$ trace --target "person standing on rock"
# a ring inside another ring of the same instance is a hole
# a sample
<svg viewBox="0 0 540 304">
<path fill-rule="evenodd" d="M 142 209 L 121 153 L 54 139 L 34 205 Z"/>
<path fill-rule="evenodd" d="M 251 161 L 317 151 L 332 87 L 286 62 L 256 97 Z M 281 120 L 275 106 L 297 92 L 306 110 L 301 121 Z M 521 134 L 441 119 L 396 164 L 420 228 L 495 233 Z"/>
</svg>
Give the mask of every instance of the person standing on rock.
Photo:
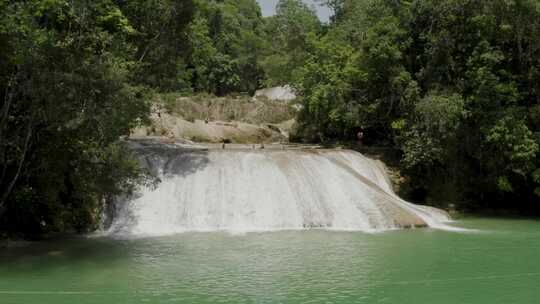
<svg viewBox="0 0 540 304">
<path fill-rule="evenodd" d="M 361 127 L 359 132 L 357 134 L 358 143 L 361 147 L 363 145 L 364 135 L 364 131 L 363 127 Z"/>
</svg>

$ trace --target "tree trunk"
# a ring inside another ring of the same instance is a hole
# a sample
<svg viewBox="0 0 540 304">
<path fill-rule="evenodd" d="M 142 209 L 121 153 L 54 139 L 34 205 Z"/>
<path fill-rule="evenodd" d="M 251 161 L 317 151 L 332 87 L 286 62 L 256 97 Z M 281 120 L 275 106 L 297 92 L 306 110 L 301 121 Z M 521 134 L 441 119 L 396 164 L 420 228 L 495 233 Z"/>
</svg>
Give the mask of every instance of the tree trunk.
<svg viewBox="0 0 540 304">
<path fill-rule="evenodd" d="M 4 180 L 5 175 L 7 170 L 7 162 L 6 149 L 5 145 L 6 140 L 4 137 L 4 130 L 6 129 L 8 122 L 10 109 L 14 95 L 13 83 L 18 75 L 14 75 L 8 82 L 5 89 L 4 102 L 0 111 L 0 143 L 4 143 L 0 145 L 0 156 L 2 159 L 2 173 L 0 176 L 0 185 L 2 185 Z"/>
<path fill-rule="evenodd" d="M 12 88 L 16 79 L 17 75 L 14 75 L 7 84 L 5 90 L 4 102 L 2 106 L 0 120 L 0 142 L 3 142 L 3 133 L 8 121 L 10 108 L 14 96 L 14 91 Z"/>
<path fill-rule="evenodd" d="M 32 115 L 29 124 L 21 157 L 15 174 L 8 187 L 2 197 L 0 201 L 0 216 L 5 210 L 5 204 L 19 178 L 24 164 L 26 160 L 26 156 L 30 145 L 30 140 L 32 136 L 33 130 L 33 123 L 34 115 Z"/>
</svg>

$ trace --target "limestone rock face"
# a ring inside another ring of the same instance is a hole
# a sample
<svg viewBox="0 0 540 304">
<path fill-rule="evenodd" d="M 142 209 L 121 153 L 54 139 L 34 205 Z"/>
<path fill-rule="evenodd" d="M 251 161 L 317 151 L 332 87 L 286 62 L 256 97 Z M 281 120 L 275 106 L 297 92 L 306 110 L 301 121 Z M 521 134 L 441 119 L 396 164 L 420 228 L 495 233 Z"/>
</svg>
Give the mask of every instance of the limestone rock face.
<svg viewBox="0 0 540 304">
<path fill-rule="evenodd" d="M 287 134 L 282 132 L 280 128 L 274 127 L 271 125 L 257 125 L 240 122 L 230 122 L 214 121 L 206 122 L 202 120 L 188 121 L 180 117 L 176 117 L 166 113 L 162 113 L 158 116 L 154 114 L 151 116 L 152 122 L 151 126 L 138 127 L 132 131 L 132 137 L 138 138 L 159 136 L 176 139 L 187 139 L 195 142 L 218 143 L 224 142 L 239 143 L 262 143 L 281 142 L 287 140 Z"/>
<path fill-rule="evenodd" d="M 254 96 L 255 98 L 259 97 L 263 97 L 263 96 L 271 100 L 288 101 L 295 100 L 296 96 L 293 90 L 290 86 L 286 85 L 285 86 L 281 86 L 277 87 L 262 89 L 257 91 L 256 92 Z"/>
</svg>

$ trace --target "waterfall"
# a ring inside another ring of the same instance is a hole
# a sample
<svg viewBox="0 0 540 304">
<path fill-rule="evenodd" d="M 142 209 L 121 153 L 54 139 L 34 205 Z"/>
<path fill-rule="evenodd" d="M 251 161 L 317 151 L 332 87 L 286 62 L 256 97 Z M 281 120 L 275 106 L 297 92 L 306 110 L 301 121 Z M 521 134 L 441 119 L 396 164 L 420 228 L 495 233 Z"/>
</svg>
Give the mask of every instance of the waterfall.
<svg viewBox="0 0 540 304">
<path fill-rule="evenodd" d="M 155 143 L 135 143 L 134 150 L 140 155 L 142 163 L 162 181 L 154 188 L 142 188 L 136 196 L 128 200 L 118 202 L 115 215 L 108 232 L 115 235 L 154 236 L 193 231 L 234 231 L 241 232 L 308 229 L 315 228 L 372 232 L 411 227 L 439 226 L 449 219 L 445 212 L 432 208 L 413 205 L 400 199 L 393 191 L 383 164 L 368 158 L 356 152 L 345 150 L 265 150 L 243 149 L 232 150 L 210 149 L 195 149 Z"/>
</svg>

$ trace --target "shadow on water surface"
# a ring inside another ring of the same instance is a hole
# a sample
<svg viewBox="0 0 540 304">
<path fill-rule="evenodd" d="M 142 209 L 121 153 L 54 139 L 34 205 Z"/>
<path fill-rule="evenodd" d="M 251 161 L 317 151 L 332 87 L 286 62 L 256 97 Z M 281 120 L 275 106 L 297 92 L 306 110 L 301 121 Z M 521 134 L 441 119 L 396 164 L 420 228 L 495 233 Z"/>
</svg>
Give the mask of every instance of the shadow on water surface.
<svg viewBox="0 0 540 304">
<path fill-rule="evenodd" d="M 82 237 L 66 237 L 57 239 L 44 241 L 34 242 L 22 247 L 12 248 L 0 252 L 0 274 L 4 270 L 8 269 L 12 272 L 20 268 L 22 274 L 28 270 L 37 271 L 54 268 L 67 265 L 66 263 L 80 263 L 91 264 L 99 261 L 100 267 L 106 266 L 106 264 L 113 264 L 119 261 L 124 260 L 132 254 L 128 243 L 117 240 L 105 239 L 106 238 L 98 239 Z"/>
</svg>

